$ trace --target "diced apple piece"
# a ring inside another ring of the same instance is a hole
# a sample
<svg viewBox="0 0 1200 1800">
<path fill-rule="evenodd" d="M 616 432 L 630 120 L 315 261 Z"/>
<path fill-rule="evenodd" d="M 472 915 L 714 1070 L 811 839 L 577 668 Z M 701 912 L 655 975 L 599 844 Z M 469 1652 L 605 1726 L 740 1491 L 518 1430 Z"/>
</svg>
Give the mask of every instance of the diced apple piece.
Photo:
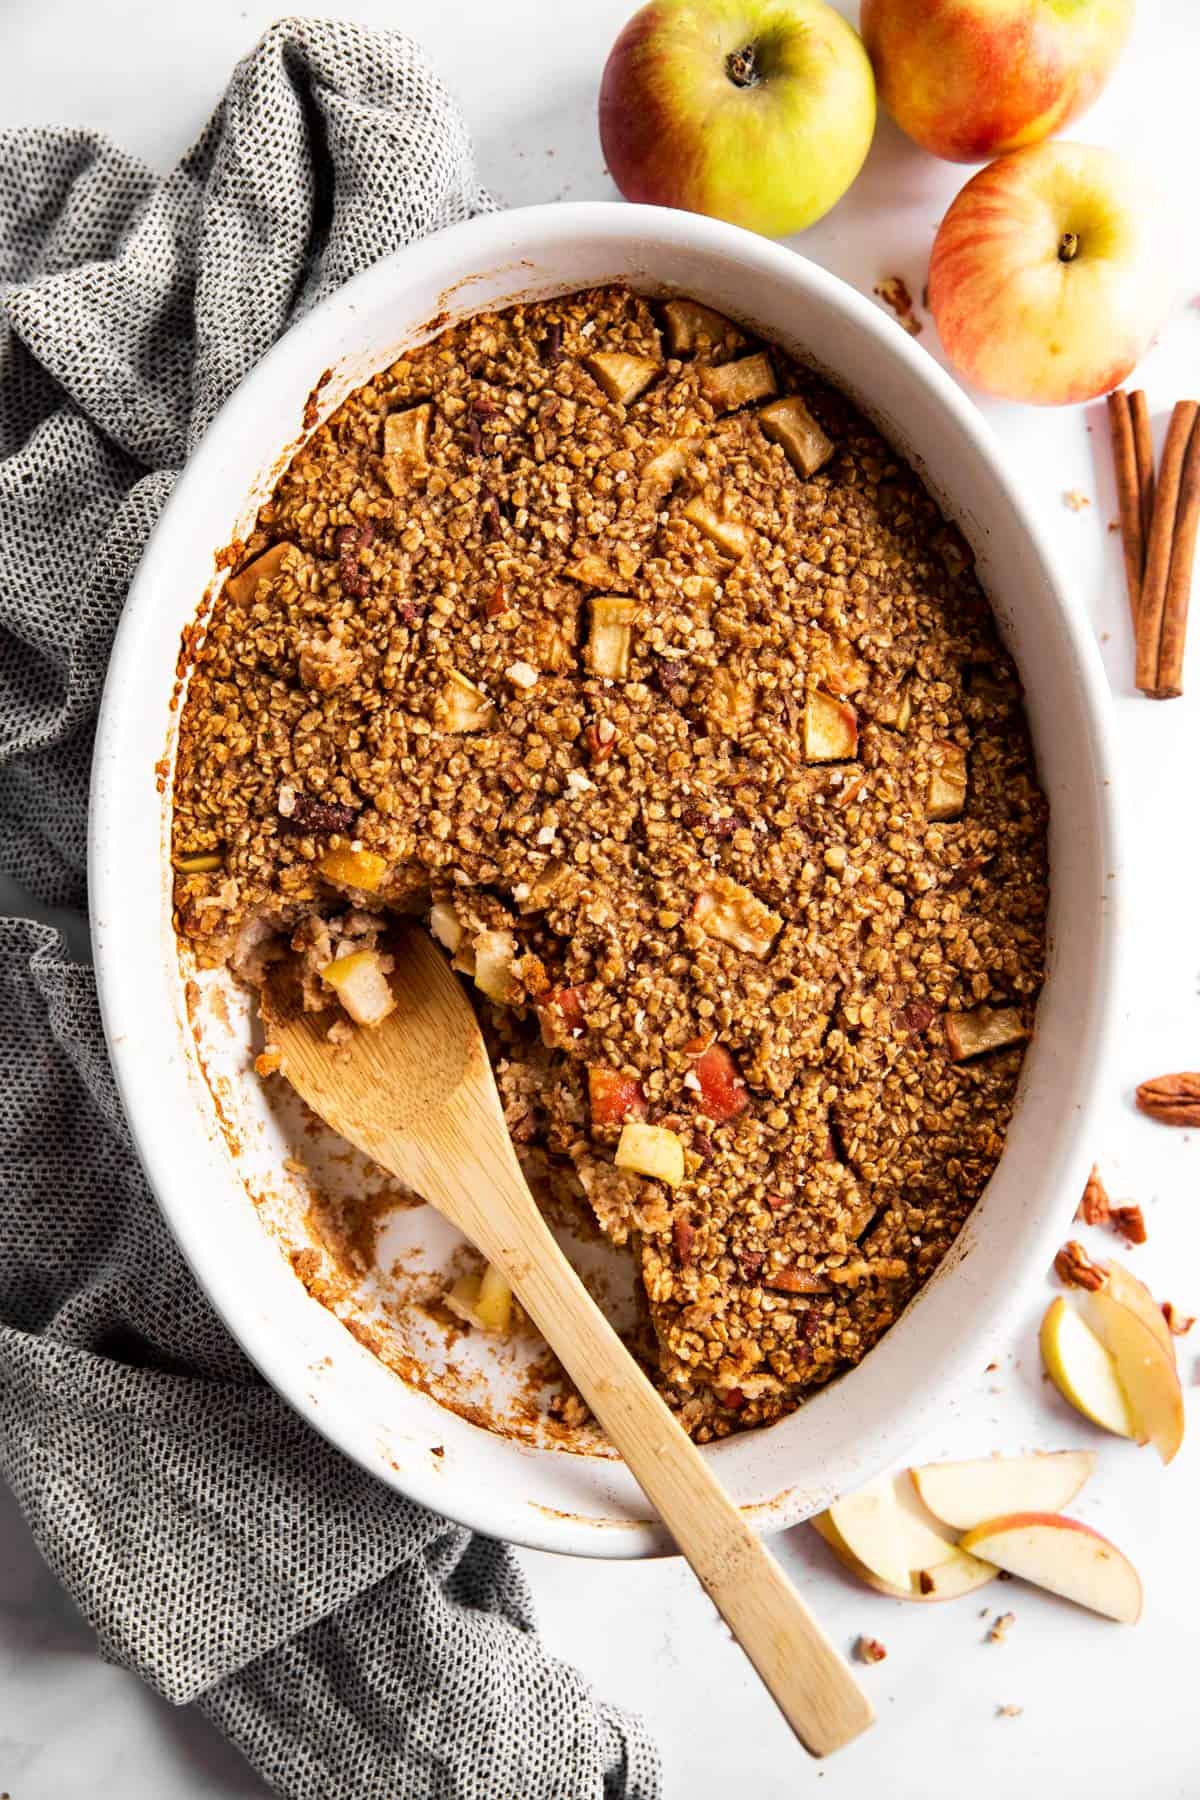
<svg viewBox="0 0 1200 1800">
<path fill-rule="evenodd" d="M 875 1574 L 850 1551 L 827 1512 L 810 1520 L 811 1524 L 850 1573 L 871 1589 L 887 1597 L 924 1604 L 945 1602 L 974 1592 L 996 1578 L 998 1571 L 990 1564 L 967 1556 L 938 1564 L 935 1578 L 925 1571 L 927 1578 L 923 1591 L 919 1572 L 905 1587 L 892 1585 Z"/>
<path fill-rule="evenodd" d="M 648 1110 L 646 1097 L 639 1081 L 635 1078 L 612 1068 L 601 1066 L 588 1066 L 589 1103 L 592 1123 L 596 1126 L 623 1124 L 628 1120 L 644 1119 Z"/>
<path fill-rule="evenodd" d="M 668 351 L 673 355 L 716 352 L 731 353 L 745 346 L 747 337 L 727 318 L 718 312 L 690 299 L 667 301 L 662 308 Z"/>
<path fill-rule="evenodd" d="M 673 1188 L 684 1182 L 685 1162 L 682 1142 L 674 1131 L 632 1120 L 623 1126 L 615 1157 L 618 1167 L 661 1181 Z"/>
<path fill-rule="evenodd" d="M 767 437 L 782 447 L 789 462 L 804 477 L 811 477 L 833 456 L 835 446 L 798 396 L 793 395 L 772 402 L 759 410 L 758 417 L 762 429 Z"/>
<path fill-rule="evenodd" d="M 419 463 L 426 461 L 428 434 L 433 409 L 431 404 L 422 404 L 388 414 L 384 419 L 383 446 L 385 455 Z"/>
<path fill-rule="evenodd" d="M 858 738 L 857 714 L 852 704 L 816 688 L 809 693 L 806 703 L 804 731 L 804 754 L 807 762 L 843 761 L 854 758 L 857 752 Z"/>
<path fill-rule="evenodd" d="M 339 958 L 322 970 L 322 980 L 333 988 L 346 1012 L 355 1023 L 368 1027 L 378 1026 L 394 1009 L 396 1002 L 388 981 L 384 960 L 376 950 L 364 949 Z"/>
<path fill-rule="evenodd" d="M 224 858 L 221 852 L 215 851 L 180 855 L 173 859 L 173 866 L 180 874 L 197 874 L 214 872 L 222 867 Z"/>
<path fill-rule="evenodd" d="M 283 541 L 272 545 L 226 580 L 225 593 L 237 606 L 253 598 L 260 582 L 273 580 L 295 549 L 291 542 Z"/>
<path fill-rule="evenodd" d="M 823 687 L 837 698 L 856 692 L 866 685 L 869 678 L 869 671 L 865 663 L 858 658 L 850 644 L 842 640 L 834 640 L 821 658 Z"/>
<path fill-rule="evenodd" d="M 452 904 L 443 900 L 432 904 L 430 915 L 430 930 L 435 939 L 453 955 L 459 948 L 464 938 L 464 929 Z"/>
<path fill-rule="evenodd" d="M 388 864 L 385 857 L 370 849 L 328 849 L 317 863 L 317 868 L 324 877 L 337 885 L 349 887 L 365 892 L 377 892 L 388 871 Z"/>
<path fill-rule="evenodd" d="M 827 1515 L 851 1553 L 879 1578 L 902 1590 L 911 1588 L 922 1573 L 931 1578 L 936 1593 L 939 1572 L 946 1564 L 954 1564 L 962 1554 L 948 1529 L 935 1519 L 921 1501 L 907 1472 L 883 1475 L 860 1490 L 835 1502 Z M 978 1574 L 983 1580 L 983 1571 L 959 1569 L 959 1579 Z"/>
<path fill-rule="evenodd" d="M 739 560 L 750 549 L 751 539 L 748 530 L 737 521 L 721 517 L 700 498 L 696 496 L 683 507 L 683 517 L 696 526 L 716 547 L 723 555 L 733 560 Z"/>
<path fill-rule="evenodd" d="M 471 1326 L 488 1333 L 505 1334 L 511 1325 L 513 1293 L 507 1281 L 493 1265 L 487 1264 L 481 1274 L 471 1273 L 460 1277 L 446 1295 L 446 1306 Z"/>
<path fill-rule="evenodd" d="M 687 439 L 671 440 L 656 452 L 642 467 L 639 480 L 639 493 L 642 498 L 666 494 L 687 470 L 693 453 L 692 441 Z"/>
<path fill-rule="evenodd" d="M 495 721 L 496 709 L 486 693 L 457 670 L 451 670 L 437 702 L 437 723 L 446 732 L 470 732 L 489 729 Z"/>
<path fill-rule="evenodd" d="M 502 1004 L 512 1000 L 516 985 L 513 972 L 516 950 L 515 940 L 512 932 L 504 929 L 491 929 L 478 932 L 473 941 L 475 960 L 473 978 L 476 987 L 494 1002 Z"/>
<path fill-rule="evenodd" d="M 761 959 L 767 956 L 784 922 L 781 916 L 770 909 L 747 888 L 725 875 L 713 875 L 697 897 L 693 907 L 693 916 L 706 934 Z"/>
<path fill-rule="evenodd" d="M 1006 1514 L 1032 1511 L 1057 1513 L 1075 1497 L 1094 1471 L 1096 1459 L 1094 1452 L 1077 1450 L 1008 1457 L 994 1457 L 943 1463 L 915 1468 L 910 1472 L 920 1498 L 933 1515 L 945 1525 L 963 1531 Z"/>
<path fill-rule="evenodd" d="M 694 1058 L 692 1069 L 698 1083 L 697 1107 L 707 1117 L 719 1123 L 737 1117 L 751 1103 L 746 1085 L 730 1052 L 721 1044 L 714 1042 Z"/>
<path fill-rule="evenodd" d="M 958 1062 L 1024 1041 L 1029 1035 L 1016 1008 L 994 1008 L 980 1007 L 968 1012 L 952 1012 L 944 1015 L 943 1024 L 951 1059 Z"/>
<path fill-rule="evenodd" d="M 1045 1368 L 1065 1400 L 1087 1419 L 1116 1435 L 1137 1440 L 1140 1434 L 1127 1398 L 1118 1376 L 1115 1360 L 1064 1296 L 1058 1298 L 1048 1308 L 1040 1329 L 1039 1343 Z"/>
<path fill-rule="evenodd" d="M 873 717 L 878 724 L 902 732 L 906 731 L 912 717 L 912 704 L 909 684 L 905 681 L 896 689 L 882 697 L 874 710 Z"/>
<path fill-rule="evenodd" d="M 926 797 L 926 811 L 929 821 L 942 821 L 956 819 L 961 815 L 965 804 L 967 788 L 967 760 L 965 751 L 954 743 L 943 740 L 935 744 Z"/>
<path fill-rule="evenodd" d="M 582 364 L 598 383 L 609 400 L 619 404 L 629 405 L 641 395 L 660 372 L 662 366 L 656 359 L 622 352 L 604 352 L 585 357 Z"/>
<path fill-rule="evenodd" d="M 1126 1396 L 1139 1439 L 1153 1443 L 1165 1465 L 1173 1459 L 1183 1440 L 1185 1419 L 1182 1392 L 1176 1366 L 1174 1346 L 1168 1335 L 1166 1343 L 1146 1324 L 1134 1309 L 1115 1297 L 1108 1283 L 1097 1291 L 1081 1291 L 1074 1297 L 1083 1322 L 1114 1360 L 1118 1381 Z"/>
<path fill-rule="evenodd" d="M 1018 1577 L 1120 1623 L 1136 1624 L 1142 1609 L 1142 1589 L 1138 1575 L 1126 1557 L 1111 1542 L 1085 1524 L 1063 1516 L 1030 1512 L 1012 1515 L 982 1524 L 962 1537 L 961 1548 Z"/>
<path fill-rule="evenodd" d="M 551 1046 L 555 1040 L 555 1028 L 572 1038 L 580 1036 L 585 1029 L 585 1018 L 582 1004 L 584 989 L 580 987 L 561 987 L 552 989 L 539 999 L 538 1006 L 543 1042 Z"/>
<path fill-rule="evenodd" d="M 755 689 L 752 682 L 727 667 L 719 667 L 713 675 L 706 712 L 713 723 L 727 736 L 735 737 L 753 721 L 755 710 Z"/>
<path fill-rule="evenodd" d="M 632 624 L 636 614 L 636 603 L 628 598 L 612 595 L 594 595 L 590 604 L 590 627 L 587 648 L 587 665 L 593 675 L 609 679 L 623 680 L 628 678 L 632 635 Z"/>
<path fill-rule="evenodd" d="M 606 592 L 617 584 L 618 578 L 608 563 L 601 557 L 588 553 L 575 558 L 564 567 L 564 575 L 582 585 Z"/>
<path fill-rule="evenodd" d="M 764 351 L 754 355 L 716 366 L 706 365 L 700 367 L 698 372 L 700 392 L 716 410 L 726 411 L 775 394 L 777 389 L 769 356 Z"/>
</svg>

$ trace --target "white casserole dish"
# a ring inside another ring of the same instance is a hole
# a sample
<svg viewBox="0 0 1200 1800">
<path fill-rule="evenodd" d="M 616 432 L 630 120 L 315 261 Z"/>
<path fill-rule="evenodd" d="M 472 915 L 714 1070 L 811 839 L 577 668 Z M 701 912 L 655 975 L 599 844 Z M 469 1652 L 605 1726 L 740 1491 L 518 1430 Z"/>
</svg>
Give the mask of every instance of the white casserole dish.
<svg viewBox="0 0 1200 1800">
<path fill-rule="evenodd" d="M 321 1162 L 249 1070 L 250 1014 L 225 977 L 220 995 L 187 985 L 172 932 L 168 841 L 180 639 L 216 578 L 215 552 L 247 529 L 296 441 L 312 389 L 321 418 L 374 370 L 454 318 L 487 307 L 621 278 L 646 291 L 682 290 L 748 321 L 828 374 L 874 419 L 965 533 L 1025 684 L 1041 777 L 1051 804 L 1051 964 L 1004 1158 L 954 1251 L 884 1341 L 852 1372 L 772 1429 L 731 1437 L 708 1451 L 730 1491 L 765 1531 L 797 1522 L 901 1455 L 981 1356 L 1058 1246 L 1087 1173 L 1092 1116 L 1111 1031 L 1117 874 L 1106 689 L 1093 639 L 1057 579 L 1049 556 L 984 421 L 937 364 L 870 301 L 783 247 L 696 215 L 614 204 L 534 207 L 471 221 L 375 265 L 298 324 L 246 378 L 206 434 L 156 527 L 129 596 L 115 646 L 95 748 L 90 872 L 95 961 L 109 1045 L 124 1105 L 152 1187 L 200 1283 L 260 1371 L 319 1431 L 389 1485 L 487 1534 L 557 1551 L 609 1556 L 655 1554 L 671 1547 L 621 1463 L 488 1430 L 464 1415 L 523 1374 L 484 1344 L 454 1376 L 460 1411 L 442 1405 L 379 1361 L 300 1282 L 282 1251 L 304 1245 L 305 1180 L 283 1165 L 294 1146 Z M 389 1254 L 426 1269 L 446 1257 L 448 1232 L 423 1208 L 397 1214 Z M 423 1325 L 406 1347 L 411 1364 L 442 1356 Z M 373 1295 L 355 1296 L 361 1337 Z"/>
</svg>

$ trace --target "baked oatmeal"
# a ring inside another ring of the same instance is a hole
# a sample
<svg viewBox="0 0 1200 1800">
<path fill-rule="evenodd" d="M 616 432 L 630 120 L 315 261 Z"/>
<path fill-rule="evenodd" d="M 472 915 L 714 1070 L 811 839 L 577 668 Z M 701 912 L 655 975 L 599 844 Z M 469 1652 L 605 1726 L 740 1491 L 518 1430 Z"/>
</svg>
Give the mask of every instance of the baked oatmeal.
<svg viewBox="0 0 1200 1800">
<path fill-rule="evenodd" d="M 173 839 L 178 929 L 198 958 L 258 984 L 271 958 L 296 958 L 312 1006 L 341 1008 L 334 1032 L 369 1026 L 389 1009 L 387 941 L 397 913 L 423 916 L 473 987 L 514 1140 L 537 1192 L 550 1207 L 583 1209 L 638 1261 L 664 1394 L 698 1440 L 776 1419 L 867 1352 L 937 1267 L 999 1159 L 1043 972 L 1048 824 L 1015 675 L 964 545 L 905 464 L 848 400 L 787 355 L 691 300 L 655 302 L 613 286 L 473 317 L 408 353 L 349 397 L 302 447 L 261 512 L 196 646 L 179 737 Z"/>
</svg>

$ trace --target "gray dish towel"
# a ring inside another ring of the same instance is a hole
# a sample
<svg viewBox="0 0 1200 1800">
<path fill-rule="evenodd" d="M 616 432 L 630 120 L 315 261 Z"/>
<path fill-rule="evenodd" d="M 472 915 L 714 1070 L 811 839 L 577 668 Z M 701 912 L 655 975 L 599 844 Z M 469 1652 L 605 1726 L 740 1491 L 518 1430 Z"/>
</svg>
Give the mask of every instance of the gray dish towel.
<svg viewBox="0 0 1200 1800">
<path fill-rule="evenodd" d="M 330 1448 L 262 1384 L 196 1288 L 141 1176 L 107 1066 L 92 977 L 50 928 L 19 919 L 0 922 L 0 1463 L 48 1560 L 96 1631 L 104 1656 L 133 1669 L 172 1703 L 198 1702 L 282 1795 L 307 1800 L 650 1800 L 659 1792 L 656 1756 L 637 1722 L 599 1703 L 576 1672 L 548 1657 L 533 1632 L 528 1595 L 511 1553 L 396 1496 Z M 162 179 L 86 131 L 0 133 L 0 863 L 46 906 L 83 907 L 87 785 L 93 724 L 112 635 L 139 554 L 180 467 L 231 388 L 298 312 L 384 253 L 491 204 L 476 183 L 464 122 L 417 48 L 401 35 L 291 19 L 274 27 L 234 72 L 225 98 L 194 149 Z"/>
</svg>

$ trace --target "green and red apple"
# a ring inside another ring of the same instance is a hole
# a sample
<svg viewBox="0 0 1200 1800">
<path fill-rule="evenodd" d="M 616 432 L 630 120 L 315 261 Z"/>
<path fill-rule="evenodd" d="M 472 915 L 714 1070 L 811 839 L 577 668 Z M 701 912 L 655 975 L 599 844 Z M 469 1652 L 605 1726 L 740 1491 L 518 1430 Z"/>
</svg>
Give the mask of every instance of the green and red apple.
<svg viewBox="0 0 1200 1800">
<path fill-rule="evenodd" d="M 1007 398 L 1049 406 L 1085 402 L 1120 384 L 1147 350 L 1171 303 L 1173 284 L 1158 198 L 1134 169 L 1109 149 L 1053 141 L 1003 156 L 971 179 L 952 204 L 937 233 L 929 273 L 928 298 L 947 356 L 959 371 L 983 389 Z"/>
<path fill-rule="evenodd" d="M 862 0 L 861 30 L 874 67 L 880 98 L 901 128 L 922 147 L 943 158 L 967 162 L 987 160 L 1004 152 L 1036 144 L 1068 125 L 1094 101 L 1113 70 L 1133 22 L 1134 0 Z"/>
<path fill-rule="evenodd" d="M 602 147 L 612 177 L 626 199 L 710 214 L 773 237 L 809 227 L 835 204 L 859 173 L 871 142 L 875 119 L 874 79 L 862 42 L 848 23 L 823 0 L 651 0 L 625 26 L 610 53 L 601 84 L 599 115 Z"/>
</svg>

